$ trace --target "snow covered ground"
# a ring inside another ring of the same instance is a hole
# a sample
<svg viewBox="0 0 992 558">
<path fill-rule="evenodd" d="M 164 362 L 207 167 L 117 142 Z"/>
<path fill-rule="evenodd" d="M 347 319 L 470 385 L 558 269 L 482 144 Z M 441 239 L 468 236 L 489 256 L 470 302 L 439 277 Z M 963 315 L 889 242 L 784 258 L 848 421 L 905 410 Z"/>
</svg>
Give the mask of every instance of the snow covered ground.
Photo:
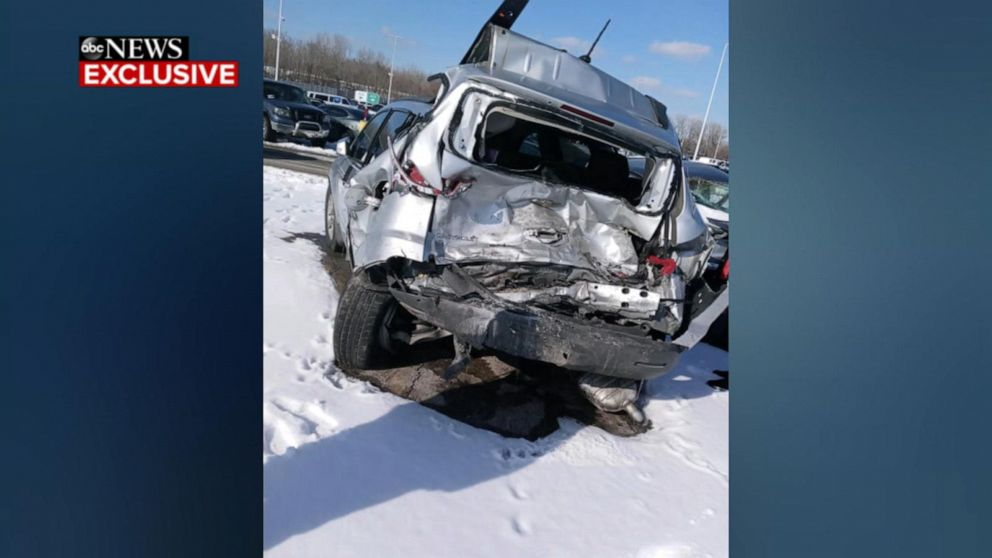
<svg viewBox="0 0 992 558">
<path fill-rule="evenodd" d="M 321 155 L 333 158 L 337 155 L 335 148 L 336 143 L 329 142 L 323 147 L 314 146 L 303 140 L 298 140 L 285 139 L 275 142 L 262 142 L 266 146 L 275 147 L 310 153 L 316 155 Z"/>
<path fill-rule="evenodd" d="M 270 557 L 466 557 L 528 557 L 569 556 L 660 558 L 726 556 L 728 552 L 728 393 L 714 393 L 706 384 L 713 369 L 727 369 L 727 353 L 702 344 L 684 355 L 678 370 L 649 384 L 646 410 L 655 429 L 636 438 L 619 438 L 567 419 L 553 435 L 535 442 L 506 438 L 468 426 L 421 406 L 349 378 L 334 369 L 330 334 L 338 293 L 320 262 L 321 252 L 305 235 L 322 233 L 325 178 L 265 167 L 263 192 L 264 326 L 263 452 L 264 472 L 264 546 Z"/>
</svg>

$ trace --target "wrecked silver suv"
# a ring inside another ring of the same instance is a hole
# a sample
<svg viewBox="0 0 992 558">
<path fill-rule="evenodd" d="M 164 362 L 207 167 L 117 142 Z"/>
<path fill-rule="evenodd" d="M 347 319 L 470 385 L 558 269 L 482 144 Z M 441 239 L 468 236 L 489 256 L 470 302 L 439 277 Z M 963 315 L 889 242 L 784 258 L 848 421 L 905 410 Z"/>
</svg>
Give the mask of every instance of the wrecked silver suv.
<svg viewBox="0 0 992 558">
<path fill-rule="evenodd" d="M 431 102 L 396 101 L 379 112 L 331 166 L 326 208 L 326 234 L 331 245 L 346 252 L 355 272 L 339 302 L 333 337 L 337 365 L 348 370 L 389 367 L 392 356 L 404 346 L 452 335 L 456 358 L 447 371 L 452 375 L 465 367 L 473 349 L 487 349 L 583 372 L 579 385 L 596 406 L 608 411 L 626 410 L 641 419 L 635 403 L 640 382 L 671 370 L 682 352 L 696 343 L 727 304 L 726 290 L 712 291 L 702 277 L 713 242 L 686 186 L 678 140 L 662 105 L 577 57 L 509 31 L 513 18 L 497 11 L 459 66 L 432 77 L 440 81 L 438 95 Z"/>
</svg>

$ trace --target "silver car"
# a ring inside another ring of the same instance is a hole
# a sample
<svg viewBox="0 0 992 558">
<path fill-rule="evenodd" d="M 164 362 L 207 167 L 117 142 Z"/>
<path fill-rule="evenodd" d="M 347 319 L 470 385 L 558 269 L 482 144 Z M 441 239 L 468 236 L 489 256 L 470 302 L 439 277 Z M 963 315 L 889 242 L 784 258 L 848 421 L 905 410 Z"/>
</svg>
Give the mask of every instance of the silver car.
<svg viewBox="0 0 992 558">
<path fill-rule="evenodd" d="M 727 290 L 713 291 L 701 278 L 714 242 L 686 186 L 678 140 L 661 104 L 577 57 L 509 30 L 525 2 L 507 1 L 495 12 L 459 65 L 431 78 L 440 81 L 437 97 L 429 101 L 396 101 L 383 108 L 351 143 L 337 145 L 340 155 L 330 168 L 325 220 L 328 242 L 348 256 L 355 272 L 340 300 L 332 338 L 337 364 L 344 369 L 387 368 L 408 345 L 451 335 L 456 354 L 447 374 L 456 374 L 467 365 L 473 350 L 487 349 L 580 372 L 580 386 L 594 404 L 607 411 L 625 410 L 642 419 L 635 402 L 641 382 L 672 370 L 683 350 L 694 345 L 727 305 Z"/>
</svg>

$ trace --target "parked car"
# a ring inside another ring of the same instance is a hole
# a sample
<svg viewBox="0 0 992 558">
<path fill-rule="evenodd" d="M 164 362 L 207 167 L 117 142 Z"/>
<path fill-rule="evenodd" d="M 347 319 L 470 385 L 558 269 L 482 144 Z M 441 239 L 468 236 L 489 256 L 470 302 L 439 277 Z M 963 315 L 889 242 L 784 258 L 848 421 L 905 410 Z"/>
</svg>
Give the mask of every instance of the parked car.
<svg viewBox="0 0 992 558">
<path fill-rule="evenodd" d="M 335 105 L 325 105 L 318 107 L 323 111 L 348 128 L 353 136 L 357 135 L 362 126 L 363 112 L 361 109 L 349 106 Z"/>
<path fill-rule="evenodd" d="M 729 280 L 729 209 L 730 205 L 729 174 L 718 168 L 705 163 L 688 161 L 684 165 L 689 188 L 700 212 L 707 220 L 715 244 L 710 256 L 704 278 L 714 289 L 722 288 Z M 729 307 L 712 323 L 704 340 L 710 344 L 726 350 L 729 346 Z"/>
<path fill-rule="evenodd" d="M 455 356 L 445 374 L 451 376 L 466 367 L 474 350 L 485 349 L 574 370 L 583 393 L 599 408 L 644 420 L 636 402 L 641 382 L 672 370 L 682 352 L 696 344 L 727 304 L 726 288 L 714 292 L 702 278 L 713 244 L 709 229 L 688 190 L 678 141 L 663 105 L 581 59 L 509 30 L 526 1 L 505 1 L 481 31 L 460 64 L 431 78 L 441 81 L 438 95 L 430 102 L 400 100 L 383 107 L 349 145 L 338 144 L 339 157 L 330 165 L 324 228 L 330 247 L 346 253 L 354 272 L 339 301 L 332 337 L 337 365 L 345 369 L 389 368 L 411 344 L 451 335 Z M 644 158 L 642 177 L 631 174 L 630 157 Z"/>
<path fill-rule="evenodd" d="M 729 181 L 729 174 L 718 168 L 705 163 L 690 161 L 685 161 L 684 166 L 689 185 L 690 191 L 700 212 L 711 226 L 711 232 L 716 242 L 710 258 L 710 267 L 715 268 L 721 266 L 729 245 L 729 208 L 730 204 Z"/>
<path fill-rule="evenodd" d="M 308 91 L 307 94 L 308 98 L 319 103 L 326 104 L 351 106 L 352 104 L 350 100 L 345 97 L 337 95 L 326 93 L 312 91 Z"/>
<path fill-rule="evenodd" d="M 303 89 L 286 83 L 269 80 L 263 80 L 263 140 L 274 141 L 281 137 L 301 138 L 310 140 L 313 145 L 324 146 L 330 131 L 331 117 L 321 110 L 311 105 Z"/>
<path fill-rule="evenodd" d="M 715 158 L 705 157 L 700 157 L 693 160 L 696 162 L 716 167 L 726 172 L 729 172 L 729 162 L 725 160 Z"/>
</svg>

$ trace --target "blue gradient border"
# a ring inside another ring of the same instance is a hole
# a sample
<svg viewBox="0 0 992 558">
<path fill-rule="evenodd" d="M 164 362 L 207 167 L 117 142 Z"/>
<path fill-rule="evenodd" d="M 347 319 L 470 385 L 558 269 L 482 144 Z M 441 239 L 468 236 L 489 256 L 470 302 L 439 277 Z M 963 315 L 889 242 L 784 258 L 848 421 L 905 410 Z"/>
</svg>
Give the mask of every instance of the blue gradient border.
<svg viewBox="0 0 992 558">
<path fill-rule="evenodd" d="M 988 556 L 987 526 L 992 525 L 989 435 L 992 361 L 989 295 L 992 187 L 988 150 L 992 145 L 992 65 L 989 61 L 992 22 L 987 5 L 954 1 L 944 3 L 856 1 L 795 3 L 755 0 L 731 4 L 731 118 L 734 184 L 731 453 L 731 555 L 735 557 Z"/>
<path fill-rule="evenodd" d="M 0 360 L 6 397 L 2 409 L 5 437 L 0 477 L 0 556 L 256 556 L 261 550 L 261 257 L 261 147 L 257 125 L 261 79 L 261 3 L 235 1 L 138 3 L 121 0 L 76 3 L 4 2 L 0 10 L 4 134 L 0 234 L 5 249 L 0 280 Z M 240 61 L 240 86 L 235 89 L 83 89 L 77 85 L 78 36 L 87 35 L 189 35 L 191 59 Z"/>
</svg>

